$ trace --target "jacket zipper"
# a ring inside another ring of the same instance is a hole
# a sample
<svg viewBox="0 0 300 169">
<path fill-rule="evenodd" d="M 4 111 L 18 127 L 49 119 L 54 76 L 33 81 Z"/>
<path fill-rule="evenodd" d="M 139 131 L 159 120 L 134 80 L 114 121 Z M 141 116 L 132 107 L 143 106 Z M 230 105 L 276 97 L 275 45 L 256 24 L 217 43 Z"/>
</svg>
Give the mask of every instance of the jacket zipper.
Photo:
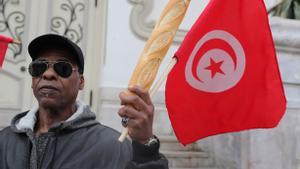
<svg viewBox="0 0 300 169">
<path fill-rule="evenodd" d="M 30 149 L 31 145 L 30 147 L 31 142 L 29 138 L 27 136 L 27 151 L 28 149 L 27 154 L 27 159 L 28 157 L 27 162 L 27 167 L 25 168 L 30 169 L 30 159 L 31 147 Z"/>
</svg>

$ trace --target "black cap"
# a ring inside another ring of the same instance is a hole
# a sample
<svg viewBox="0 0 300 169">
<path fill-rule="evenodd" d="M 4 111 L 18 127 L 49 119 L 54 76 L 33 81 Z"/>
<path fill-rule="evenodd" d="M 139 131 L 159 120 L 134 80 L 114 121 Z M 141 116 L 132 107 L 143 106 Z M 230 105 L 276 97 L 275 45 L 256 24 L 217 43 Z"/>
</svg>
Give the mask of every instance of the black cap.
<svg viewBox="0 0 300 169">
<path fill-rule="evenodd" d="M 62 49 L 66 50 L 71 53 L 73 57 L 74 56 L 79 68 L 79 73 L 83 74 L 84 70 L 84 57 L 81 49 L 78 45 L 67 38 L 63 36 L 55 34 L 46 34 L 41 36 L 40 36 L 31 41 L 28 47 L 28 51 L 32 59 L 33 60 L 37 59 L 42 51 L 49 49 Z"/>
</svg>

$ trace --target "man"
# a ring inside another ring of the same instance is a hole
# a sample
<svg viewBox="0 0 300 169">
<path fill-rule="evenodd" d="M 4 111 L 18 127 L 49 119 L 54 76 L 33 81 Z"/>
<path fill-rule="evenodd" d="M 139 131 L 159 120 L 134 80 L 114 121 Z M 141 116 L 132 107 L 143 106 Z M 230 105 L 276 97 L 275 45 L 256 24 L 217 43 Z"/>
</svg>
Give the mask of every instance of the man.
<svg viewBox="0 0 300 169">
<path fill-rule="evenodd" d="M 129 95 L 124 92 L 120 93 L 121 104 L 124 106 L 119 110 L 119 114 L 123 119 L 123 125 L 128 127 L 129 134 L 132 139 L 132 143 L 127 140 L 121 143 L 117 140 L 120 134 L 112 129 L 102 125 L 95 120 L 95 115 L 86 104 L 76 100 L 78 91 L 84 88 L 84 58 L 81 50 L 76 44 L 64 37 L 52 34 L 47 34 L 34 39 L 29 45 L 28 50 L 33 62 L 29 65 L 29 72 L 32 77 L 32 90 L 38 102 L 38 106 L 16 116 L 12 121 L 11 126 L 4 129 L 0 132 L 0 169 L 126 169 L 145 169 L 168 168 L 167 161 L 163 155 L 159 154 L 159 142 L 152 132 L 153 114 L 154 108 L 148 93 L 136 86 L 129 88 L 129 91 L 136 95 Z"/>
</svg>

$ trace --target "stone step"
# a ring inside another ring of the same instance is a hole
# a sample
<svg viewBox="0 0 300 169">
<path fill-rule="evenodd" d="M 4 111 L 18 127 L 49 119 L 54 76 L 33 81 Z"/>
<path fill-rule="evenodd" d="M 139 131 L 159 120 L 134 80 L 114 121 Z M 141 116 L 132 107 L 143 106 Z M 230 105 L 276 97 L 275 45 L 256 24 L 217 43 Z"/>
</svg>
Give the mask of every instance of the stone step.
<svg viewBox="0 0 300 169">
<path fill-rule="evenodd" d="M 176 137 L 172 136 L 159 136 L 160 141 L 161 143 L 160 150 L 175 151 L 204 151 L 196 144 L 191 144 L 184 146 L 177 141 Z"/>
<path fill-rule="evenodd" d="M 169 167 L 172 168 L 198 168 L 205 167 L 207 168 L 213 166 L 213 159 L 209 157 L 209 154 L 204 152 L 186 151 L 168 151 L 162 150 L 161 153 L 163 153 L 167 158 L 169 162 Z"/>
</svg>

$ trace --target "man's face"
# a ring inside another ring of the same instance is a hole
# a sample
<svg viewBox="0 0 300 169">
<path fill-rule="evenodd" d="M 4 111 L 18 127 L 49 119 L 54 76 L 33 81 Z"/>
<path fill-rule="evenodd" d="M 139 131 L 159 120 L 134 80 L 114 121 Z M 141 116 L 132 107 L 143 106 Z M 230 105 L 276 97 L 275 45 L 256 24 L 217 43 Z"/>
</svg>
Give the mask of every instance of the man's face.
<svg viewBox="0 0 300 169">
<path fill-rule="evenodd" d="M 39 58 L 34 61 L 50 62 L 47 70 L 39 76 L 32 78 L 32 86 L 33 92 L 40 105 L 41 106 L 52 109 L 65 108 L 73 105 L 76 100 L 77 95 L 79 90 L 83 89 L 84 85 L 84 77 L 78 71 L 78 66 L 74 63 L 76 63 L 72 58 L 68 52 L 61 50 L 48 50 L 39 54 Z M 55 71 L 52 64 L 58 61 L 63 61 L 71 63 L 73 70 L 70 76 L 66 77 L 62 77 Z"/>
</svg>

